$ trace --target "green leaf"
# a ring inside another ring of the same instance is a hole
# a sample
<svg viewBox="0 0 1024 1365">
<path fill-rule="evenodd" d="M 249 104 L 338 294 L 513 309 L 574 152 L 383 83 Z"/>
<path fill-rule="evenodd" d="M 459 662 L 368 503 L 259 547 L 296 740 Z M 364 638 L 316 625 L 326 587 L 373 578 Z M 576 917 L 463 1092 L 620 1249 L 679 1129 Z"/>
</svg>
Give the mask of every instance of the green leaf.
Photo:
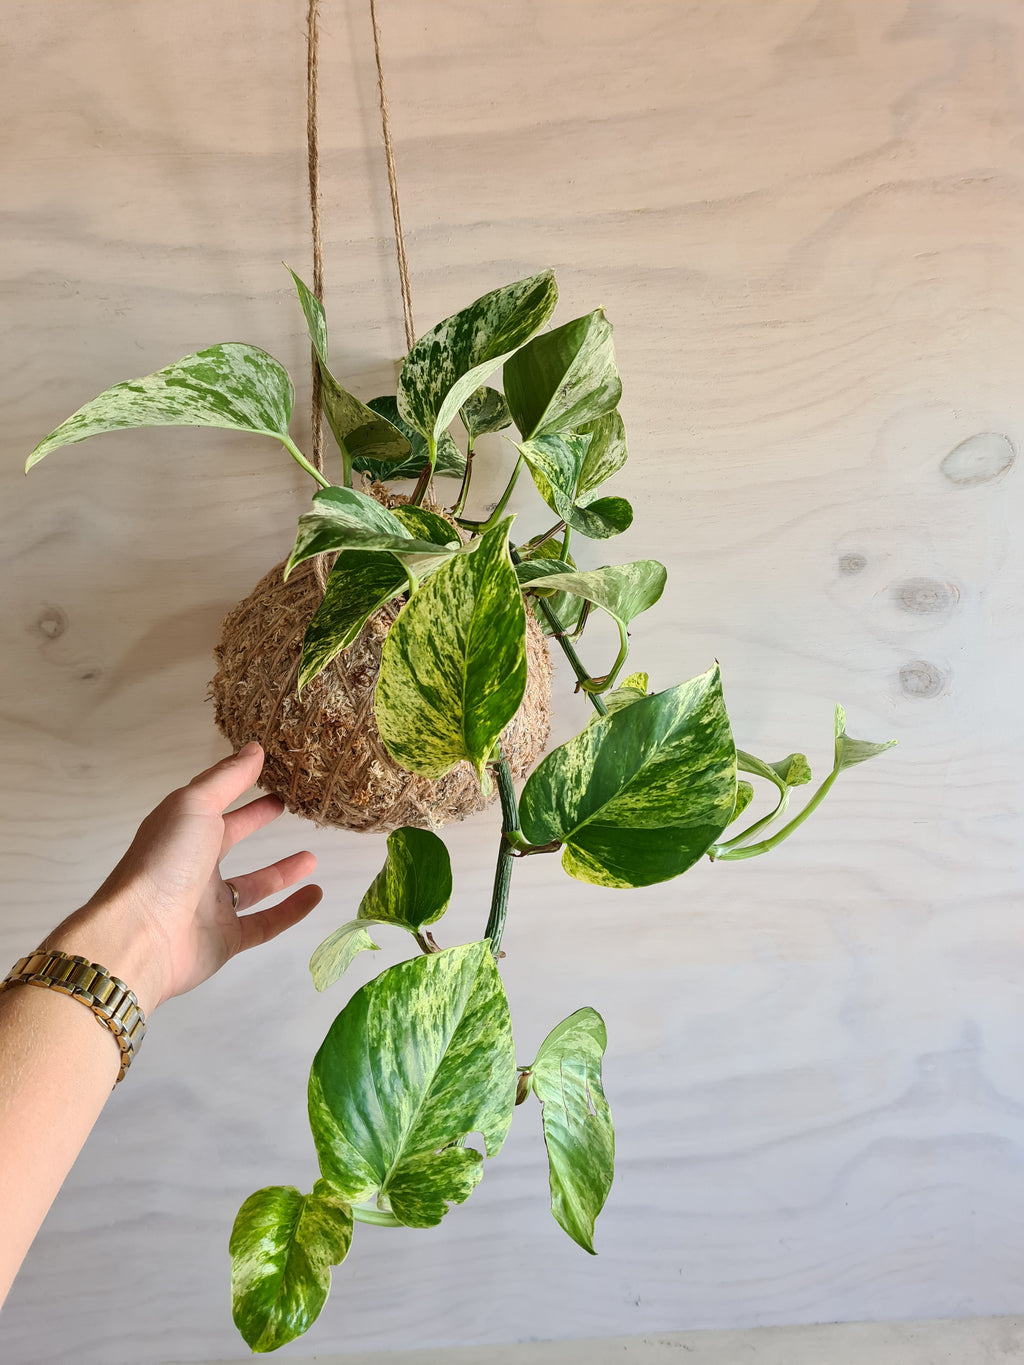
<svg viewBox="0 0 1024 1365">
<path fill-rule="evenodd" d="M 898 742 L 894 740 L 878 743 L 856 740 L 848 736 L 845 729 L 845 709 L 837 704 L 835 712 L 835 746 L 834 771 L 838 773 L 878 755 L 894 746 Z"/>
<path fill-rule="evenodd" d="M 577 428 L 578 434 L 591 436 L 583 461 L 577 485 L 577 499 L 583 506 L 592 500 L 591 495 L 597 487 L 615 474 L 625 463 L 628 458 L 624 424 L 618 411 L 611 411 L 592 421 Z"/>
<path fill-rule="evenodd" d="M 467 398 L 458 413 L 472 443 L 481 435 L 500 431 L 511 425 L 512 419 L 505 398 L 499 391 L 487 386 L 481 386 Z"/>
<path fill-rule="evenodd" d="M 300 563 L 321 553 L 357 550 L 387 552 L 400 557 L 404 563 L 415 567 L 417 576 L 449 558 L 463 548 L 454 529 L 447 524 L 447 542 L 433 544 L 413 538 L 402 521 L 370 496 L 350 488 L 334 486 L 320 491 L 313 497 L 313 510 L 300 517 L 295 544 L 285 568 L 285 578 Z"/>
<path fill-rule="evenodd" d="M 521 589 L 535 591 L 537 597 L 552 598 L 558 590 L 553 586 L 541 585 L 534 589 L 534 580 L 542 579 L 561 574 L 575 574 L 575 564 L 555 558 L 522 561 L 515 566 L 517 576 Z"/>
<path fill-rule="evenodd" d="M 623 392 L 615 364 L 611 326 L 600 309 L 538 336 L 515 353 L 504 365 L 503 377 L 506 399 L 517 426 L 525 439 L 571 432 L 615 409 Z"/>
<path fill-rule="evenodd" d="M 510 517 L 479 538 L 474 554 L 457 556 L 441 567 L 406 603 L 384 643 L 375 700 L 377 727 L 392 757 L 408 771 L 437 779 L 461 762 L 468 759 L 481 777 L 495 742 L 520 705 L 526 683 L 525 610 L 507 547 Z"/>
<path fill-rule="evenodd" d="M 406 588 L 408 580 L 405 568 L 390 554 L 350 549 L 337 559 L 328 578 L 324 596 L 304 634 L 297 686 L 297 694 L 342 651 L 356 639 L 369 617 Z"/>
<path fill-rule="evenodd" d="M 448 907 L 452 891 L 452 876 L 449 854 L 443 841 L 430 831 L 403 826 L 388 835 L 386 862 L 361 901 L 356 919 L 342 926 L 321 943 L 311 956 L 310 967 L 316 989 L 321 992 L 338 980 L 360 951 L 379 949 L 367 931 L 370 926 L 389 925 L 401 928 L 414 935 L 440 918 Z"/>
<path fill-rule="evenodd" d="M 603 698 L 608 714 L 612 713 L 645 698 L 648 694 L 649 679 L 647 673 L 634 673 L 625 677 L 617 688 L 603 694 Z M 591 722 L 600 718 L 596 713 Z"/>
<path fill-rule="evenodd" d="M 317 992 L 323 992 L 340 979 L 359 953 L 364 950 L 379 951 L 379 945 L 372 939 L 369 928 L 393 922 L 388 920 L 362 919 L 358 918 L 347 922 L 334 931 L 318 945 L 311 956 L 309 968 Z"/>
<path fill-rule="evenodd" d="M 602 539 L 621 533 L 632 523 L 632 510 L 628 502 L 616 497 L 599 499 L 581 507 L 575 500 L 575 492 L 587 450 L 592 439 L 590 435 L 570 434 L 564 437 L 555 435 L 539 437 L 522 443 L 519 447 L 541 496 L 565 523 L 591 539 Z"/>
<path fill-rule="evenodd" d="M 392 513 L 403 525 L 411 536 L 422 541 L 445 545 L 461 543 L 458 530 L 442 516 L 427 509 L 409 504 L 398 504 L 392 509 Z"/>
<path fill-rule="evenodd" d="M 141 378 L 116 385 L 80 408 L 36 446 L 26 462 L 26 472 L 55 449 L 113 430 L 162 426 L 191 425 L 230 429 L 286 439 L 295 395 L 288 374 L 278 362 L 259 348 L 239 343 L 224 343 L 187 356 L 176 363 Z"/>
<path fill-rule="evenodd" d="M 398 923 L 415 931 L 434 923 L 446 912 L 452 893 L 452 875 L 449 855 L 445 843 L 432 831 L 402 826 L 388 835 L 386 861 L 361 901 L 357 918 Z"/>
<path fill-rule="evenodd" d="M 530 559 L 517 566 L 517 574 L 528 563 L 537 566 L 532 576 L 542 576 L 546 572 L 563 572 L 560 566 L 564 563 L 567 571 L 576 571 L 576 565 L 571 555 L 564 562 L 561 558 L 561 543 L 554 539 L 550 539 L 533 548 L 524 547 L 523 554 L 528 548 Z M 557 617 L 568 635 L 575 636 L 585 623 L 588 607 L 585 601 L 572 595 L 555 591 L 548 598 L 548 606 Z M 552 629 L 545 614 L 535 601 L 533 605 L 534 615 L 546 634 L 551 634 Z M 537 593 L 537 597 L 548 597 L 546 589 Z"/>
<path fill-rule="evenodd" d="M 450 1203 L 461 1204 L 467 1199 L 482 1177 L 483 1157 L 476 1149 L 456 1146 L 410 1158 L 393 1175 L 388 1186 L 388 1197 L 392 1213 L 407 1226 L 421 1228 L 437 1226 L 447 1212 Z"/>
<path fill-rule="evenodd" d="M 565 844 L 563 868 L 576 879 L 611 887 L 645 886 L 680 875 L 703 855 L 732 818 L 736 799 L 736 756 L 717 665 L 701 676 L 661 693 L 655 693 L 597 721 L 545 757 L 527 781 L 519 804 L 523 837 L 535 845 L 558 840 Z"/>
<path fill-rule="evenodd" d="M 793 787 L 811 782 L 812 775 L 808 760 L 804 754 L 796 752 L 790 754 L 780 761 L 767 764 L 779 777 L 787 787 Z"/>
<path fill-rule="evenodd" d="M 232 1309 L 234 1322 L 248 1346 L 257 1354 L 274 1350 L 304 1333 L 318 1317 L 331 1287 L 331 1266 L 341 1264 L 349 1251 L 353 1225 L 351 1206 L 320 1180 L 311 1194 L 303 1195 L 294 1187 L 267 1187 L 249 1196 L 240 1208 L 231 1235 L 229 1247 L 232 1263 Z"/>
<path fill-rule="evenodd" d="M 383 396 L 370 400 L 368 406 L 392 424 L 409 441 L 410 453 L 398 464 L 388 464 L 373 458 L 371 452 L 364 452 L 354 459 L 353 467 L 380 481 L 417 478 L 429 461 L 429 448 L 425 437 L 404 421 L 399 414 L 396 396 Z M 465 457 L 449 432 L 445 431 L 438 437 L 435 475 L 460 478 L 465 472 Z"/>
<path fill-rule="evenodd" d="M 403 460 L 410 454 L 410 443 L 399 429 L 345 389 L 336 379 L 328 366 L 328 336 L 323 306 L 294 271 L 289 271 L 294 282 L 307 324 L 308 333 L 317 357 L 321 380 L 321 396 L 324 412 L 338 445 L 350 456 L 390 463 Z"/>
<path fill-rule="evenodd" d="M 312 1065 L 309 1089 L 310 1122 L 323 1175 L 354 1203 L 375 1195 L 409 1226 L 429 1226 L 439 1221 L 448 1203 L 464 1200 L 475 1182 L 469 1172 L 473 1158 L 452 1158 L 447 1151 L 474 1131 L 482 1133 L 487 1155 L 495 1156 L 506 1136 L 514 1108 L 516 1069 L 508 1004 L 487 940 L 411 960 L 392 967 L 356 992 L 334 1022 Z"/>
<path fill-rule="evenodd" d="M 465 309 L 438 324 L 415 343 L 402 366 L 397 397 L 399 411 L 404 420 L 429 440 L 437 441 L 461 407 L 480 384 L 548 320 L 557 302 L 557 288 L 551 270 L 485 294 Z"/>
<path fill-rule="evenodd" d="M 738 819 L 753 800 L 754 792 L 753 785 L 745 781 L 738 781 L 737 786 L 736 802 L 731 823 Z"/>
<path fill-rule="evenodd" d="M 614 1171 L 614 1131 L 609 1107 L 602 1087 L 601 1062 L 608 1041 L 604 1023 L 597 1011 L 585 1006 L 560 1023 L 543 1041 L 532 1068 L 532 1087 L 541 1101 L 545 1143 L 548 1151 L 552 1215 L 575 1242 L 591 1254 L 595 1254 L 593 1244 L 594 1224 L 610 1192 Z"/>
<path fill-rule="evenodd" d="M 655 605 L 663 592 L 667 576 L 664 566 L 654 560 L 641 560 L 622 565 L 606 567 L 584 572 L 557 572 L 548 576 L 537 576 L 530 585 L 534 588 L 545 587 L 576 595 L 590 601 L 604 610 L 618 623 L 626 628 L 637 615 Z"/>
</svg>

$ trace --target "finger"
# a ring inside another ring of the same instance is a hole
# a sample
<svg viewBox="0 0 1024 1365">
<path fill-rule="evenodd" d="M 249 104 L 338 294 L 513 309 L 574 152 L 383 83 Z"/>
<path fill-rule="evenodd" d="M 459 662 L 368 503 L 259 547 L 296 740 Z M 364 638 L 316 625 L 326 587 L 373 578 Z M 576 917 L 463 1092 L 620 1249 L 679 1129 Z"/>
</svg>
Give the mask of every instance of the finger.
<svg viewBox="0 0 1024 1365">
<path fill-rule="evenodd" d="M 283 802 L 275 796 L 265 795 L 233 811 L 229 811 L 224 814 L 224 835 L 221 847 L 221 858 L 236 844 L 278 817 L 284 810 Z"/>
<path fill-rule="evenodd" d="M 323 895 L 322 887 L 310 885 L 301 888 L 276 905 L 239 918 L 241 937 L 239 952 L 267 942 L 305 918 L 319 903 Z"/>
<path fill-rule="evenodd" d="M 227 757 L 192 779 L 184 790 L 199 801 L 205 809 L 219 813 L 256 783 L 263 765 L 264 758 L 263 749 L 254 741 L 246 745 L 235 754 Z"/>
<path fill-rule="evenodd" d="M 303 851 L 289 855 L 275 863 L 253 872 L 229 878 L 238 892 L 238 912 L 244 911 L 270 896 L 277 894 L 312 874 L 316 867 L 317 860 L 311 852 Z"/>
</svg>

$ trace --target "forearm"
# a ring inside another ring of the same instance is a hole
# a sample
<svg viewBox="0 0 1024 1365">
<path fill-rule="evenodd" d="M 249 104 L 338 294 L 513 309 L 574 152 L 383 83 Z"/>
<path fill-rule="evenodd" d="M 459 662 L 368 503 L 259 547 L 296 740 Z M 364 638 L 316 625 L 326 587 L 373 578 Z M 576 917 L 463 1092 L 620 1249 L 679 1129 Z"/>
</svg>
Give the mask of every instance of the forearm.
<svg viewBox="0 0 1024 1365">
<path fill-rule="evenodd" d="M 20 983 L 0 993 L 0 1227 L 0 1304 L 51 1204 L 93 1126 L 118 1076 L 121 1054 L 114 1034 L 80 1001 L 49 988 Z M 86 957 L 127 982 L 140 996 L 144 1011 L 152 999 L 142 952 L 132 947 L 129 917 L 116 907 L 92 907 L 77 913 L 47 937 L 45 948 Z"/>
<path fill-rule="evenodd" d="M 113 1087 L 119 1069 L 120 1055 L 116 1039 L 82 1003 L 54 991 L 21 984 L 0 994 L 0 1220 L 5 1234 L 0 1240 L 0 1303 L 4 1298 L 24 1256 Z"/>
</svg>

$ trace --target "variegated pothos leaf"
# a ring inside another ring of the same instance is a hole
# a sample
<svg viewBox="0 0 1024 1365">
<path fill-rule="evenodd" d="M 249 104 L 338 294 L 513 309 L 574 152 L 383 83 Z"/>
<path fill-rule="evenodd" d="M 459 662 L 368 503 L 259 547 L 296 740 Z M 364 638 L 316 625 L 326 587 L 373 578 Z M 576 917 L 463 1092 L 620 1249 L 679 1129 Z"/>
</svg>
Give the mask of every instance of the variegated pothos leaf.
<svg viewBox="0 0 1024 1365">
<path fill-rule="evenodd" d="M 361 451 L 353 461 L 353 467 L 375 479 L 385 481 L 417 478 L 429 461 L 429 451 L 426 438 L 403 420 L 398 411 L 396 396 L 382 396 L 370 400 L 368 406 L 393 425 L 409 443 L 410 452 L 399 464 L 386 463 L 374 457 L 371 451 Z M 460 478 L 464 474 L 466 458 L 449 432 L 445 431 L 438 436 L 435 475 Z"/>
<path fill-rule="evenodd" d="M 321 382 L 321 398 L 325 415 L 337 442 L 350 456 L 390 463 L 402 461 L 410 454 L 410 442 L 394 425 L 358 399 L 341 385 L 330 370 L 328 360 L 328 336 L 323 306 L 295 272 L 290 270 L 307 324 L 307 328 L 317 359 Z"/>
<path fill-rule="evenodd" d="M 522 702 L 526 682 L 525 611 L 507 545 L 510 517 L 479 538 L 474 554 L 455 556 L 423 584 L 404 607 L 385 641 L 375 699 L 378 730 L 393 759 L 408 770 L 436 780 L 467 759 L 480 776 L 496 741 Z"/>
<path fill-rule="evenodd" d="M 267 1187 L 247 1197 L 235 1219 L 229 1246 L 232 1264 L 232 1307 L 234 1322 L 249 1347 L 257 1354 L 274 1350 L 303 1334 L 318 1317 L 330 1289 L 332 1267 L 344 1261 L 351 1242 L 353 1222 L 351 1206 L 323 1181 L 318 1181 L 311 1194 L 303 1195 L 295 1187 Z"/>
<path fill-rule="evenodd" d="M 297 694 L 342 651 L 354 642 L 370 616 L 403 591 L 408 583 L 407 571 L 392 554 L 350 549 L 337 558 L 328 578 L 323 599 L 305 631 L 296 688 Z"/>
<path fill-rule="evenodd" d="M 487 1155 L 494 1156 L 504 1141 L 514 1109 L 516 1071 L 508 1004 L 487 940 L 397 964 L 360 989 L 337 1017 L 314 1060 L 309 1085 L 310 1122 L 323 1174 L 340 1193 L 357 1203 L 374 1195 L 408 1226 L 429 1226 L 439 1221 L 448 1204 L 466 1198 L 475 1180 L 470 1168 L 479 1165 L 479 1154 L 452 1159 L 446 1152 L 472 1132 L 482 1133 Z"/>
<path fill-rule="evenodd" d="M 518 429 L 525 439 L 569 433 L 615 409 L 623 392 L 615 364 L 611 326 L 600 309 L 535 337 L 506 361 L 503 376 L 506 399 Z"/>
<path fill-rule="evenodd" d="M 563 868 L 577 879 L 609 887 L 638 887 L 666 880 L 684 872 L 705 853 L 732 818 L 736 800 L 736 753 L 722 694 L 718 667 L 664 692 L 652 694 L 598 720 L 545 757 L 527 781 L 520 802 L 521 829 L 528 842 L 540 845 L 557 840 L 564 844 Z"/>
<path fill-rule="evenodd" d="M 287 437 L 294 400 L 293 386 L 285 369 L 264 350 L 240 343 L 223 343 L 185 357 L 179 361 L 149 375 L 113 386 L 80 408 L 38 444 L 26 461 L 26 472 L 55 449 L 113 430 L 163 426 L 192 425 L 229 429 L 276 437 Z"/>
<path fill-rule="evenodd" d="M 632 508 L 626 500 L 616 497 L 601 498 L 582 505 L 577 501 L 575 493 L 591 438 L 590 434 L 569 433 L 564 436 L 548 435 L 525 441 L 518 447 L 524 458 L 539 492 L 549 506 L 570 526 L 589 538 L 602 539 L 624 532 L 632 522 Z"/>
<path fill-rule="evenodd" d="M 489 292 L 464 309 L 435 326 L 415 343 L 402 366 L 397 395 L 399 414 L 427 439 L 437 441 L 463 404 L 482 382 L 545 323 L 557 303 L 557 288 L 551 270 Z"/>
<path fill-rule="evenodd" d="M 596 1218 L 604 1206 L 613 1181 L 615 1140 L 610 1110 L 602 1087 L 601 1064 L 608 1039 L 601 1015 L 586 1006 L 564 1020 L 545 1038 L 530 1071 L 532 1088 L 542 1104 L 542 1119 L 548 1155 L 552 1213 L 560 1225 L 581 1248 L 594 1255 L 593 1237 Z"/>
</svg>

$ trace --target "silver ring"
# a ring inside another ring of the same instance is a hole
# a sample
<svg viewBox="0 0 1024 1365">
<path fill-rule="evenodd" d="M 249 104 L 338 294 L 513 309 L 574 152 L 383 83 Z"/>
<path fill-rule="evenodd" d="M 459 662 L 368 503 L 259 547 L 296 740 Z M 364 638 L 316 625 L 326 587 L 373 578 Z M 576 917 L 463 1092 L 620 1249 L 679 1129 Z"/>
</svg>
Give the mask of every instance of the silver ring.
<svg viewBox="0 0 1024 1365">
<path fill-rule="evenodd" d="M 225 884 L 230 890 L 232 898 L 232 907 L 233 911 L 237 911 L 240 899 L 238 890 L 234 883 L 229 880 L 225 880 Z"/>
</svg>

